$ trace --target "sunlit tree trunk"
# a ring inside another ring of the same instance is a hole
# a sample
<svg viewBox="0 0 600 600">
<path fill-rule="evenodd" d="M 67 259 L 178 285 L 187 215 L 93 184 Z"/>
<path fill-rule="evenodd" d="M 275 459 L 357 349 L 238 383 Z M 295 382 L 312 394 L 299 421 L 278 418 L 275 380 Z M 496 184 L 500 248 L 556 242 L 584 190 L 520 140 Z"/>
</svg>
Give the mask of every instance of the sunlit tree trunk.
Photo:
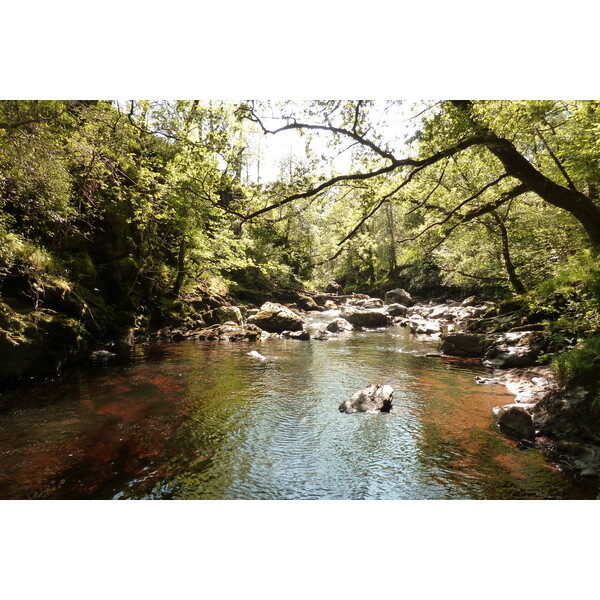
<svg viewBox="0 0 600 600">
<path fill-rule="evenodd" d="M 172 292 L 173 296 L 178 296 L 179 294 L 185 278 L 185 265 L 186 247 L 185 234 L 182 234 L 180 241 L 178 255 L 177 266 L 178 270 L 175 282 L 173 286 Z"/>
</svg>

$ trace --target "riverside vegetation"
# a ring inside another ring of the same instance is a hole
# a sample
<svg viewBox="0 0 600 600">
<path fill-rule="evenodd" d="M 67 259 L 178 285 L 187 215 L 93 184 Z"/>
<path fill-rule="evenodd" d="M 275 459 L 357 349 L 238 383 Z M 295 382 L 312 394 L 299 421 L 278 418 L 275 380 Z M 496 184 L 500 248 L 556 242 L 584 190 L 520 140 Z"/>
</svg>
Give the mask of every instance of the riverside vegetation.
<svg viewBox="0 0 600 600">
<path fill-rule="evenodd" d="M 0 109 L 0 386 L 13 386 L 24 378 L 51 376 L 90 357 L 108 358 L 117 348 L 163 338 L 256 339 L 272 334 L 303 338 L 302 311 L 327 309 L 351 299 L 339 316 L 356 326 L 382 326 L 396 319 L 416 334 L 440 336 L 442 353 L 480 358 L 495 369 L 526 368 L 529 380 L 547 376 L 536 397 L 524 395 L 505 419 L 506 431 L 554 456 L 567 456 L 576 470 L 595 478 L 600 467 L 600 341 L 600 101 L 444 101 L 415 104 L 360 101 L 267 102 L 137 101 L 2 101 Z M 262 140 L 292 133 L 301 141 L 303 151 L 279 157 L 277 175 L 262 180 L 267 159 Z"/>
</svg>

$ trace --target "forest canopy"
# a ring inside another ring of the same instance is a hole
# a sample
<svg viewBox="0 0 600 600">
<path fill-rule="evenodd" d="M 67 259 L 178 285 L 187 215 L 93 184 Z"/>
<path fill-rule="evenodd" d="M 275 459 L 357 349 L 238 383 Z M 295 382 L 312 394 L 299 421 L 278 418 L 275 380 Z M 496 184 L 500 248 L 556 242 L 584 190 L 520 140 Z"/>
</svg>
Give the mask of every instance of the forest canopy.
<svg viewBox="0 0 600 600">
<path fill-rule="evenodd" d="M 11 311 L 70 305 L 69 313 L 97 336 L 142 326 L 199 288 L 244 299 L 244 293 L 271 286 L 314 289 L 335 285 L 347 291 L 378 293 L 400 285 L 419 295 L 480 293 L 492 297 L 521 296 L 538 305 L 566 286 L 577 295 L 581 328 L 592 333 L 599 325 L 595 278 L 600 248 L 600 210 L 598 194 L 600 163 L 600 101 L 500 101 L 438 100 L 417 102 L 352 100 L 326 100 L 299 102 L 237 101 L 15 101 L 0 101 L 0 293 L 4 314 L 17 318 Z"/>
</svg>

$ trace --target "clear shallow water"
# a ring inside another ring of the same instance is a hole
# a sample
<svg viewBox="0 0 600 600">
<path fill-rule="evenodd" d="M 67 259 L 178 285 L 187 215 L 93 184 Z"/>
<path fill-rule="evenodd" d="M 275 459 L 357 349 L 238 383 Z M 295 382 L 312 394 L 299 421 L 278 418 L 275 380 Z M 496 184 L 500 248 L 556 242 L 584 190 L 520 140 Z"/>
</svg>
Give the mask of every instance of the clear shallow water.
<svg viewBox="0 0 600 600">
<path fill-rule="evenodd" d="M 0 498 L 116 498 L 281 499 L 498 499 L 595 498 L 598 485 L 570 480 L 534 450 L 522 451 L 495 429 L 491 407 L 513 400 L 502 386 L 477 386 L 473 379 L 482 369 L 474 363 L 422 356 L 436 347 L 411 338 L 406 330 L 396 327 L 384 331 L 344 334 L 326 341 L 269 340 L 262 343 L 190 342 L 138 348 L 121 364 L 100 366 L 56 380 L 23 387 L 0 396 Z M 339 403 L 369 383 L 385 383 L 395 387 L 393 411 L 388 414 L 343 414 L 338 411 Z M 247 355 L 255 349 L 267 358 L 263 361 Z M 319 315 L 325 322 L 336 315 Z"/>
</svg>

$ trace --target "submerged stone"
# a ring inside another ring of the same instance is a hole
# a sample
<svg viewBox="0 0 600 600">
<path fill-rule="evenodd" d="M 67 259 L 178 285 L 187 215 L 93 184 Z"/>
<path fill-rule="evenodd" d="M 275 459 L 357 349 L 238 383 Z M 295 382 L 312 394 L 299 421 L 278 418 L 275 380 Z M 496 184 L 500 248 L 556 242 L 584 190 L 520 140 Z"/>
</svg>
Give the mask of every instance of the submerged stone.
<svg viewBox="0 0 600 600">
<path fill-rule="evenodd" d="M 304 330 L 298 331 L 284 331 L 281 333 L 281 337 L 290 339 L 305 340 L 310 340 L 310 335 L 308 331 Z"/>
</svg>

